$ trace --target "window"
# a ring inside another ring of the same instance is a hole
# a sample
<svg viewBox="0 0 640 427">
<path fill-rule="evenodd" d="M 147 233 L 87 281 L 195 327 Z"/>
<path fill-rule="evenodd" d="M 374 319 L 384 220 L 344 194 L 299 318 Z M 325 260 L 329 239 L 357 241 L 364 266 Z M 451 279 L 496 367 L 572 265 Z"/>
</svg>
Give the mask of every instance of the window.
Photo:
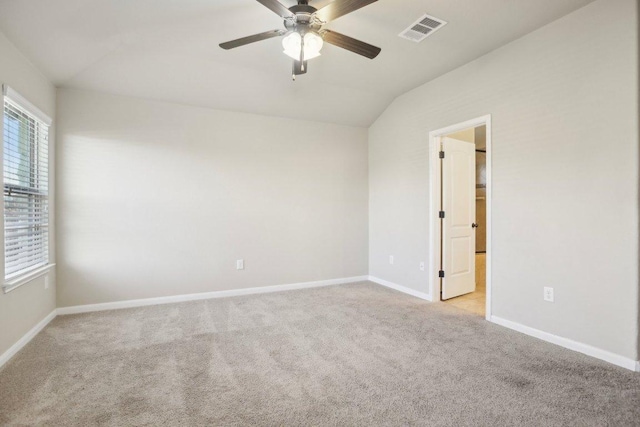
<svg viewBox="0 0 640 427">
<path fill-rule="evenodd" d="M 4 230 L 5 288 L 17 286 L 17 281 L 38 271 L 49 264 L 48 167 L 48 135 L 50 120 L 9 88 L 5 88 L 7 93 L 4 98 L 3 149 L 4 219 Z"/>
</svg>

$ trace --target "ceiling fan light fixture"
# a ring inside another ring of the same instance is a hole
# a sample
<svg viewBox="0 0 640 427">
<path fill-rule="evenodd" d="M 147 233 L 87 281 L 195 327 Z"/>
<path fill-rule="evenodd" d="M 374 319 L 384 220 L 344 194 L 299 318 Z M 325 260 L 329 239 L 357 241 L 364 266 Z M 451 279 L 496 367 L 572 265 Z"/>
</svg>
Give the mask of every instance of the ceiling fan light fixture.
<svg viewBox="0 0 640 427">
<path fill-rule="evenodd" d="M 303 36 L 299 33 L 294 31 L 287 35 L 283 40 L 284 53 L 298 62 L 301 57 L 301 52 L 303 44 Z M 305 61 L 315 58 L 321 55 L 320 51 L 323 46 L 323 40 L 321 36 L 313 32 L 307 32 L 304 36 L 304 54 L 303 56 Z"/>
<path fill-rule="evenodd" d="M 304 37 L 305 59 L 312 59 L 322 54 L 320 52 L 323 46 L 324 42 L 321 36 L 314 32 L 307 32 Z"/>
<path fill-rule="evenodd" d="M 222 49 L 228 50 L 277 37 L 283 37 L 282 43 L 285 54 L 294 60 L 292 73 L 295 81 L 295 76 L 307 73 L 307 61 L 320 56 L 324 42 L 373 60 L 381 52 L 380 48 L 323 27 L 327 23 L 378 1 L 379 0 L 332 0 L 319 9 L 308 4 L 312 0 L 296 0 L 296 5 L 288 7 L 279 0 L 256 0 L 261 4 L 275 13 L 284 20 L 284 29 L 277 29 L 233 40 L 219 44 Z"/>
</svg>

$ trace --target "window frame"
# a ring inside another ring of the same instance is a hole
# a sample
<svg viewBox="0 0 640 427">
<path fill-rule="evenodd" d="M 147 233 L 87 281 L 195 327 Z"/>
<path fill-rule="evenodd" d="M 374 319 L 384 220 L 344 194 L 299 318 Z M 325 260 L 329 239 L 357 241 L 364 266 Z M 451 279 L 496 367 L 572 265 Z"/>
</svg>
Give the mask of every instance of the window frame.
<svg viewBox="0 0 640 427">
<path fill-rule="evenodd" d="M 45 194 L 31 188 L 5 182 L 4 169 L 4 148 L 5 100 L 5 98 L 29 115 L 29 119 L 34 121 L 34 126 L 46 125 L 47 129 L 46 148 L 50 149 L 50 138 L 52 121 L 50 117 L 45 114 L 17 92 L 8 86 L 3 84 L 2 93 L 3 119 L 0 123 L 0 135 L 2 135 L 3 148 L 2 155 L 3 160 L 1 164 L 2 172 L 3 196 L 2 201 L 3 223 L 2 242 L 3 260 L 5 265 L 3 273 L 4 280 L 2 287 L 5 294 L 39 277 L 46 275 L 56 264 L 51 262 L 51 217 L 49 209 L 51 202 L 49 189 L 51 185 L 49 164 L 47 162 L 47 190 Z M 47 203 L 46 234 L 46 240 L 44 248 L 46 252 L 46 261 L 25 268 L 17 271 L 8 276 L 6 274 L 6 230 L 4 200 L 7 188 L 10 194 L 12 190 L 18 193 L 33 193 L 35 197 L 42 199 L 43 194 Z M 35 141 L 29 145 L 31 162 L 37 165 L 40 160 L 39 141 Z"/>
</svg>

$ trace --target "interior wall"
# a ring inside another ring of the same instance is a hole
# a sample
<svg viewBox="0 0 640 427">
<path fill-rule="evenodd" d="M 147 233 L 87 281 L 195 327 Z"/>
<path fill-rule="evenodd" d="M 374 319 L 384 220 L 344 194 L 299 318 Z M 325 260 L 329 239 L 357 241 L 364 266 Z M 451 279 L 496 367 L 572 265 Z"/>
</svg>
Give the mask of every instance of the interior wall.
<svg viewBox="0 0 640 427">
<path fill-rule="evenodd" d="M 637 295 L 638 307 L 638 318 L 637 322 L 638 326 L 637 337 L 637 350 L 638 358 L 637 371 L 640 371 L 640 288 Z M 637 84 L 636 88 L 640 91 L 640 41 L 636 45 L 636 59 L 638 62 L 638 67 L 636 71 L 636 80 Z M 640 40 L 640 5 L 640 4 L 636 6 L 636 39 Z M 637 199 L 640 212 L 640 184 L 638 187 Z M 639 137 L 638 142 L 640 145 L 640 119 L 637 123 Z M 638 97 L 638 115 L 640 115 L 640 94 Z M 638 268 L 638 276 L 640 279 L 640 261 L 639 259 Z M 640 214 L 638 217 L 639 225 L 640 230 Z M 640 238 L 640 234 L 636 237 Z M 640 241 L 639 239 L 639 248 L 640 246 Z"/>
<path fill-rule="evenodd" d="M 56 297 L 55 270 L 50 270 L 49 275 L 49 289 L 44 288 L 45 275 L 36 279 L 6 294 L 0 290 L 0 347 L 0 356 L 56 308 Z M 7 84 L 52 118 L 55 118 L 55 88 L 7 39 L 0 31 L 0 84 Z M 54 162 L 55 157 L 54 142 L 55 129 L 52 125 L 50 132 L 49 166 L 50 176 L 49 190 L 50 196 L 50 242 L 54 241 L 55 234 L 53 212 L 55 207 L 54 200 L 55 175 Z M 50 246 L 50 260 L 55 263 L 55 250 L 53 242 Z M 0 256 L 0 273 L 4 275 L 4 256 Z M 0 226 L 0 242 L 4 242 L 3 230 Z M 2 201 L 0 197 L 0 215 L 3 215 Z M 3 120 L 0 120 L 0 135 L 2 135 Z M 4 244 L 0 243 L 0 247 L 4 248 Z"/>
<path fill-rule="evenodd" d="M 488 114 L 492 115 L 493 200 L 492 205 L 492 315 L 638 360 L 638 63 L 637 2 L 633 0 L 598 0 L 571 14 L 396 99 L 369 130 L 370 205 L 370 275 L 426 293 L 429 289 L 429 271 L 420 271 L 419 262 L 428 262 L 429 186 L 429 132 Z M 543 301 L 544 286 L 555 287 L 555 303 Z M 389 255 L 395 255 L 395 265 L 389 265 Z"/>
<path fill-rule="evenodd" d="M 58 307 L 353 277 L 368 275 L 368 162 L 367 129 L 206 109 L 72 90 L 58 91 L 58 280 Z M 244 259 L 245 270 L 235 270 L 238 259 Z"/>
</svg>

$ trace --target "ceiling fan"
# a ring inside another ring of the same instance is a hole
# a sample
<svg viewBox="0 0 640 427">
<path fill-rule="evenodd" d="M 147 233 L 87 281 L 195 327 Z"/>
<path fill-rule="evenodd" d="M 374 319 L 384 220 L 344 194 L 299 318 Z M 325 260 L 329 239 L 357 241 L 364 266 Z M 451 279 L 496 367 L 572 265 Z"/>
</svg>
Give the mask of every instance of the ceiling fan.
<svg viewBox="0 0 640 427">
<path fill-rule="evenodd" d="M 381 52 L 379 48 L 336 32 L 321 28 L 327 23 L 377 1 L 378 0 L 337 0 L 319 9 L 309 5 L 309 0 L 298 0 L 298 4 L 288 8 L 277 0 L 256 0 L 260 3 L 283 18 L 285 29 L 278 29 L 219 44 L 221 48 L 228 50 L 267 39 L 284 36 L 283 43 L 284 53 L 294 59 L 293 68 L 293 80 L 296 76 L 307 73 L 307 61 L 320 55 L 320 51 L 324 42 L 337 46 L 368 58 L 373 59 Z"/>
</svg>

